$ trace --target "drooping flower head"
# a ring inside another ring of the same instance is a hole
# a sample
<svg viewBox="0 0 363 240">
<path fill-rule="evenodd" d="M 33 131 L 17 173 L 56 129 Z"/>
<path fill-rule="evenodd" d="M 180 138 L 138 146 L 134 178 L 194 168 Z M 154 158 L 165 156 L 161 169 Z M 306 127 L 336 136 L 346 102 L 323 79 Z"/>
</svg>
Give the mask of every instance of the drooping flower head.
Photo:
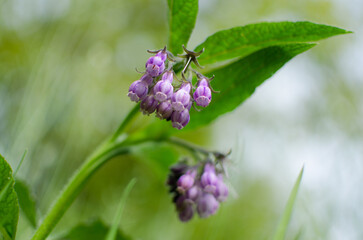
<svg viewBox="0 0 363 240">
<path fill-rule="evenodd" d="M 149 53 L 155 54 L 146 61 L 144 75 L 138 80 L 132 83 L 127 94 L 131 101 L 137 102 L 141 101 L 140 108 L 144 115 L 149 115 L 155 112 L 157 117 L 163 120 L 171 121 L 173 127 L 179 130 L 183 129 L 190 121 L 190 111 L 192 105 L 198 111 L 197 106 L 205 107 L 209 105 L 212 97 L 211 93 L 213 90 L 210 85 L 211 80 L 196 71 L 190 67 L 191 63 L 201 68 L 197 59 L 204 51 L 195 52 L 188 50 L 183 46 L 185 54 L 176 57 L 164 47 L 163 49 L 154 51 L 148 50 Z M 196 74 L 198 81 L 196 86 L 192 85 L 193 74 Z M 176 85 L 174 81 L 174 76 L 176 80 L 183 82 L 180 86 Z M 179 72 L 181 76 L 181 81 L 176 76 Z M 183 64 L 183 68 L 179 67 Z"/>
<path fill-rule="evenodd" d="M 200 218 L 206 218 L 216 213 L 219 207 L 221 202 L 225 201 L 228 195 L 228 189 L 226 185 L 223 181 L 222 169 L 216 169 L 215 163 L 214 163 L 209 159 L 202 165 L 198 164 L 194 166 L 189 166 L 184 163 L 172 167 L 167 183 L 170 187 L 170 191 L 173 195 L 173 201 L 175 204 L 180 220 L 184 222 L 189 221 L 193 216 L 196 211 Z"/>
</svg>

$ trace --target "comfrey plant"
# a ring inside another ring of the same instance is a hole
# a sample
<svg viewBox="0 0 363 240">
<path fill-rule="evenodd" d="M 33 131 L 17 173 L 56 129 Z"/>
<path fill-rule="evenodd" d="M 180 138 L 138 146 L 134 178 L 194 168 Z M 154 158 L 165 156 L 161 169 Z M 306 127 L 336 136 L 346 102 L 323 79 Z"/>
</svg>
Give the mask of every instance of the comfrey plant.
<svg viewBox="0 0 363 240">
<path fill-rule="evenodd" d="M 315 46 L 317 41 L 333 36 L 350 32 L 335 27 L 307 22 L 278 22 L 250 24 L 216 32 L 192 50 L 186 48 L 196 21 L 198 6 L 198 0 L 168 0 L 169 12 L 169 40 L 166 48 L 156 51 L 148 51 L 153 55 L 146 62 L 144 72 L 140 79 L 132 83 L 127 94 L 131 101 L 138 103 L 121 122 L 116 131 L 91 153 L 60 193 L 57 198 L 38 226 L 34 202 L 30 200 L 29 192 L 25 187 L 14 189 L 14 175 L 8 163 L 0 155 L 0 232 L 6 240 L 15 239 L 19 212 L 19 205 L 26 210 L 26 216 L 36 228 L 32 240 L 42 240 L 47 238 L 82 189 L 89 178 L 104 164 L 114 157 L 134 153 L 140 144 L 151 143 L 156 149 L 162 141 L 171 148 L 183 148 L 195 158 L 193 164 L 183 160 L 171 167 L 167 183 L 180 220 L 185 222 L 191 220 L 196 213 L 201 219 L 216 214 L 220 206 L 228 197 L 228 188 L 225 182 L 224 167 L 224 160 L 228 155 L 204 149 L 176 137 L 180 131 L 173 130 L 191 131 L 206 125 L 226 113 L 234 110 L 253 94 L 256 88 L 271 76 L 293 57 Z M 300 178 L 300 174 L 282 221 L 277 231 L 275 239 L 283 239 Z M 170 121 L 172 126 L 161 121 L 151 121 L 139 128 L 133 125 L 131 131 L 129 127 L 141 109 L 142 114 L 150 115 L 154 113 L 160 119 Z M 104 237 L 108 240 L 115 239 L 119 221 L 123 207 L 122 203 L 117 212 L 113 226 Z M 210 83 L 213 78 L 213 88 L 218 90 L 219 94 L 214 94 Z M 66 236 L 63 239 L 73 239 Z M 127 187 L 126 194 L 131 187 Z M 193 69 L 194 64 L 198 70 Z M 167 45 L 163 42 L 160 46 Z M 126 88 L 122 92 L 127 93 Z M 201 68 L 200 64 L 206 67 Z"/>
</svg>

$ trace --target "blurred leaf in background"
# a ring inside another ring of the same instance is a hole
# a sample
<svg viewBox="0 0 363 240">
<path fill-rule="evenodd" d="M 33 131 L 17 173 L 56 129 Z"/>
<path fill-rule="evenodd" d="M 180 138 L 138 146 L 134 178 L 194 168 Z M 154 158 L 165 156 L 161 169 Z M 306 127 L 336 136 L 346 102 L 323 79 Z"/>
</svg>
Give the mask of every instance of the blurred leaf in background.
<svg viewBox="0 0 363 240">
<path fill-rule="evenodd" d="M 25 216 L 34 228 L 37 226 L 37 208 L 36 203 L 34 199 L 34 197 L 30 191 L 29 187 L 24 181 L 17 179 L 16 179 L 14 187 L 15 190 L 18 198 L 19 205 Z"/>
<path fill-rule="evenodd" d="M 91 222 L 83 224 L 80 224 L 69 231 L 65 236 L 56 239 L 61 240 L 80 240 L 101 239 L 99 240 L 105 239 L 105 238 L 109 229 L 101 220 L 96 220 Z M 115 240 L 128 240 L 132 238 L 127 237 L 122 233 L 118 231 Z"/>
<path fill-rule="evenodd" d="M 12 173 L 13 173 L 11 168 L 2 155 L 0 155 L 0 236 L 3 236 L 5 240 L 11 239 L 15 239 L 17 228 L 19 213 L 19 208 L 17 195 L 14 189 L 14 181 Z"/>
</svg>

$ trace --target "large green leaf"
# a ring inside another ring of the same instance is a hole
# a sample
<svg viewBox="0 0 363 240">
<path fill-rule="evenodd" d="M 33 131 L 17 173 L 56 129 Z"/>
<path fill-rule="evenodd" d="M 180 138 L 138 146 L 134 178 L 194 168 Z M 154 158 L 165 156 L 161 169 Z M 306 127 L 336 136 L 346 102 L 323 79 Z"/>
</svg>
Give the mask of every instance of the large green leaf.
<svg viewBox="0 0 363 240">
<path fill-rule="evenodd" d="M 182 45 L 187 45 L 189 39 L 195 24 L 198 11 L 198 0 L 168 0 L 169 14 L 169 41 L 168 50 L 175 54 L 182 52 Z"/>
<path fill-rule="evenodd" d="M 279 69 L 287 62 L 295 56 L 313 47 L 316 44 L 289 44 L 291 45 L 276 46 L 263 49 L 231 64 L 213 71 L 206 76 L 214 74 L 215 78 L 211 83 L 214 89 L 220 91 L 220 93 L 214 94 L 212 100 L 211 104 L 200 112 L 191 111 L 191 119 L 189 125 L 186 129 L 190 129 L 202 125 L 208 124 L 219 116 L 225 113 L 233 110 L 241 104 L 245 100 L 252 95 L 256 88 L 275 73 Z"/>
<path fill-rule="evenodd" d="M 94 239 L 101 240 L 105 239 L 106 236 L 109 229 L 109 227 L 104 224 L 101 220 L 97 220 L 92 222 L 78 225 L 69 231 L 65 236 L 56 239 L 61 240 L 89 240 Z M 128 240 L 132 238 L 125 236 L 122 232 L 118 231 L 115 239 L 118 240 Z"/>
<path fill-rule="evenodd" d="M 28 185 L 24 182 L 22 180 L 16 179 L 14 187 L 18 197 L 20 207 L 23 212 L 25 216 L 33 227 L 35 228 L 37 223 L 36 222 L 36 203 L 33 196 L 30 191 Z"/>
<path fill-rule="evenodd" d="M 304 168 L 305 167 L 303 167 L 300 172 L 298 177 L 291 192 L 287 203 L 283 214 L 274 237 L 274 240 L 281 240 L 285 239 L 285 237 L 292 213 L 293 208 L 297 195 L 300 184 L 302 179 Z"/>
<path fill-rule="evenodd" d="M 15 239 L 16 232 L 19 213 L 18 199 L 16 193 L 14 189 L 14 178 L 13 180 L 12 170 L 10 166 L 6 161 L 3 156 L 0 155 L 0 234 L 2 234 L 5 239 Z"/>
<path fill-rule="evenodd" d="M 264 48 L 277 45 L 297 43 L 315 42 L 319 40 L 340 34 L 350 33 L 350 32 L 336 27 L 308 22 L 272 22 L 268 23 L 264 23 L 252 24 L 240 27 L 237 27 L 217 32 L 209 37 L 202 43 L 196 47 L 195 52 L 205 48 L 205 52 L 199 57 L 200 64 L 209 64 L 237 57 L 242 57 Z"/>
</svg>

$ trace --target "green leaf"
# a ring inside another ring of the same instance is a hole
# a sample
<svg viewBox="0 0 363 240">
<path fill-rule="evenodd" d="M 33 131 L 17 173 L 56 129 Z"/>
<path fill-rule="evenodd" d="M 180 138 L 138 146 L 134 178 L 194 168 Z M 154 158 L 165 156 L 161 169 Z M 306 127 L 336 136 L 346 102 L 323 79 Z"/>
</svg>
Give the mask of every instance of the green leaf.
<svg viewBox="0 0 363 240">
<path fill-rule="evenodd" d="M 16 179 L 14 187 L 18 197 L 20 207 L 23 212 L 25 216 L 33 227 L 35 228 L 37 223 L 36 222 L 36 203 L 34 199 L 34 198 L 29 190 L 29 188 L 26 183 L 21 180 L 17 179 Z"/>
<path fill-rule="evenodd" d="M 136 182 L 136 180 L 134 177 L 128 184 L 125 189 L 122 195 L 116 214 L 112 225 L 105 239 L 108 240 L 117 240 L 117 234 L 123 211 L 124 208 L 129 194 Z"/>
<path fill-rule="evenodd" d="M 303 167 L 300 172 L 298 177 L 292 190 L 283 214 L 282 219 L 281 219 L 274 237 L 274 240 L 281 240 L 285 239 L 285 234 L 286 236 L 287 229 L 292 213 L 293 208 L 297 195 L 300 184 L 302 179 L 304 168 L 305 167 Z"/>
<path fill-rule="evenodd" d="M 19 213 L 19 209 L 18 200 L 16 193 L 14 189 L 14 181 L 12 173 L 12 170 L 10 166 L 6 161 L 3 156 L 0 155 L 0 231 L 5 239 L 15 239 L 16 232 Z"/>
<path fill-rule="evenodd" d="M 88 240 L 93 239 L 98 240 L 105 239 L 106 235 L 109 230 L 109 227 L 104 224 L 101 220 L 97 220 L 89 223 L 80 224 L 72 229 L 64 236 L 60 238 L 56 238 L 59 240 Z M 118 231 L 115 239 L 118 240 L 128 240 L 132 239 L 130 237 L 126 237 L 122 232 Z"/>
<path fill-rule="evenodd" d="M 174 54 L 181 53 L 183 43 L 186 47 L 195 24 L 197 16 L 198 10 L 198 0 L 168 0 L 169 14 L 169 39 L 168 50 Z"/>
<path fill-rule="evenodd" d="M 195 52 L 205 48 L 205 51 L 198 59 L 201 64 L 209 64 L 238 57 L 242 57 L 264 48 L 277 45 L 299 43 L 313 42 L 336 35 L 341 34 L 350 33 L 350 32 L 336 27 L 308 22 L 272 22 L 268 23 L 249 24 L 245 26 L 228 29 L 217 32 L 209 37 L 202 43 L 196 47 Z"/>
<path fill-rule="evenodd" d="M 269 78 L 287 62 L 295 56 L 313 47 L 316 44 L 290 44 L 292 45 L 276 46 L 263 49 L 231 64 L 213 71 L 209 74 L 205 75 L 210 76 L 214 73 L 215 77 L 211 84 L 215 90 L 220 91 L 220 93 L 213 94 L 211 104 L 200 112 L 192 111 L 189 126 L 185 129 L 191 129 L 203 125 L 208 124 L 219 116 L 233 110 L 254 93 L 255 89 L 267 79 Z"/>
</svg>

